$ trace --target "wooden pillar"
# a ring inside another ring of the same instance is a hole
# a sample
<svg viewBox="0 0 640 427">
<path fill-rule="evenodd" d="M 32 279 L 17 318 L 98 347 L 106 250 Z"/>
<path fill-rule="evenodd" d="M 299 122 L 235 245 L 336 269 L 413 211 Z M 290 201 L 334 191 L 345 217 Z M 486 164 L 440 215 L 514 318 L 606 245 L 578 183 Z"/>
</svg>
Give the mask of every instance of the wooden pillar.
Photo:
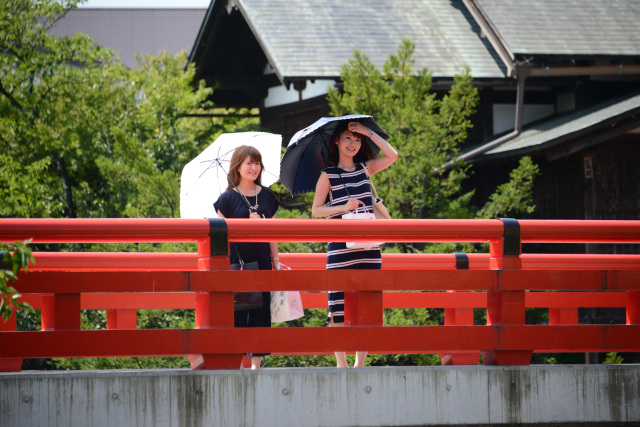
<svg viewBox="0 0 640 427">
<path fill-rule="evenodd" d="M 597 163 L 598 153 L 591 151 L 583 152 L 582 159 L 582 166 L 584 205 L 584 220 L 590 220 L 597 219 L 598 188 L 601 182 L 599 182 L 595 172 L 598 166 Z M 596 323 L 597 309 L 593 307 L 584 309 L 586 316 L 586 323 L 591 324 Z M 585 364 L 599 364 L 599 354 L 594 352 L 585 352 Z M 590 254 L 597 253 L 597 244 L 593 243 L 585 243 L 585 253 Z"/>
<path fill-rule="evenodd" d="M 549 308 L 549 325 L 572 325 L 578 324 L 578 308 Z"/>
<path fill-rule="evenodd" d="M 197 292 L 195 300 L 195 327 L 198 329 L 214 327 L 223 327 L 234 328 L 234 292 Z M 230 263 L 228 256 L 228 238 L 226 222 L 223 218 L 209 218 L 211 230 L 209 239 L 198 243 L 198 270 L 230 270 Z M 190 354 L 189 358 L 192 369 L 239 369 L 242 359 L 242 354 Z"/>
<path fill-rule="evenodd" d="M 345 326 L 382 326 L 383 322 L 383 304 L 382 291 L 363 291 L 357 292 L 353 291 L 345 292 Z"/>
<path fill-rule="evenodd" d="M 626 316 L 627 324 L 640 324 L 640 291 L 636 290 L 630 290 L 626 292 L 626 300 L 627 298 L 626 307 Z"/>
<path fill-rule="evenodd" d="M 473 308 L 445 308 L 445 326 L 468 325 L 474 325 L 474 312 Z M 477 365 L 479 361 L 479 354 L 476 350 L 472 352 L 441 353 L 440 357 L 442 365 Z M 449 292 L 463 292 L 461 291 L 446 291 Z"/>
<path fill-rule="evenodd" d="M 79 293 L 65 294 L 44 294 L 42 297 L 42 311 L 41 316 L 42 330 L 77 330 L 81 329 L 81 299 Z"/>
<path fill-rule="evenodd" d="M 21 371 L 23 362 L 23 358 L 0 358 L 0 372 L 10 372 Z M 8 318 L 6 322 L 0 318 L 0 336 L 3 331 L 16 331 L 17 323 L 16 318 L 16 311 L 15 309 L 9 318 Z"/>
<path fill-rule="evenodd" d="M 469 325 L 474 325 L 474 312 L 473 308 L 444 308 L 444 326 Z M 473 352 L 440 353 L 440 357 L 442 365 L 477 365 L 479 360 L 479 353 L 475 351 Z M 469 260 L 466 253 L 454 253 L 456 261 L 456 269 L 461 270 L 469 270 Z M 452 293 L 469 292 L 471 291 L 454 291 L 448 290 L 447 293 Z"/>
<path fill-rule="evenodd" d="M 487 293 L 487 325 L 525 325 L 525 290 L 502 290 L 502 280 L 497 280 L 496 287 Z M 490 269 L 499 271 L 510 269 L 522 269 L 520 232 L 519 225 L 515 219 L 501 218 L 504 224 L 505 230 L 502 239 L 490 243 Z M 490 350 L 481 352 L 484 365 L 529 365 L 531 360 L 532 350 Z"/>
<path fill-rule="evenodd" d="M 233 308 L 233 292 L 197 292 L 195 302 L 195 328 L 200 329 L 214 327 L 226 327 L 233 328 L 234 313 Z M 189 356 L 192 369 L 239 369 L 242 358 L 242 354 L 193 354 Z"/>
<path fill-rule="evenodd" d="M 137 309 L 107 309 L 107 329 L 137 329 Z"/>
</svg>

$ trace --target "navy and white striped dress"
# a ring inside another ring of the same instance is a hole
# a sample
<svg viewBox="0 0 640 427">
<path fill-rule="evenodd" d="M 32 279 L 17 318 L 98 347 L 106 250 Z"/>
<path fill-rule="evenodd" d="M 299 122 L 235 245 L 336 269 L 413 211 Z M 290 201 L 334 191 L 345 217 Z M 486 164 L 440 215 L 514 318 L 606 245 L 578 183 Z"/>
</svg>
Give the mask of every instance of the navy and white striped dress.
<svg viewBox="0 0 640 427">
<path fill-rule="evenodd" d="M 350 197 L 362 201 L 366 206 L 359 205 L 357 212 L 373 212 L 372 205 L 372 194 L 369 179 L 362 164 L 357 164 L 355 171 L 349 172 L 337 167 L 329 167 L 324 170 L 327 174 L 330 182 L 331 188 L 325 204 L 329 206 L 343 205 Z M 345 242 L 329 242 L 326 269 L 381 269 L 381 250 L 376 246 L 370 249 L 364 249 L 360 248 L 348 249 Z M 334 323 L 344 323 L 344 291 L 329 291 L 328 297 L 329 307 L 329 313 L 333 315 Z M 331 219 L 342 219 L 342 213 L 327 217 Z"/>
</svg>

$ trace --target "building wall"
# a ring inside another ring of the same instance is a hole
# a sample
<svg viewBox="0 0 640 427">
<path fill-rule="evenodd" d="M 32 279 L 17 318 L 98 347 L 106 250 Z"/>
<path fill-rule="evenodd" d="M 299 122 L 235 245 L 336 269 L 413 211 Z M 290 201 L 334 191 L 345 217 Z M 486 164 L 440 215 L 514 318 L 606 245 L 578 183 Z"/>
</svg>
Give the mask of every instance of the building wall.
<svg viewBox="0 0 640 427">
<path fill-rule="evenodd" d="M 622 220 L 640 220 L 640 132 L 635 131 L 607 141 L 570 155 L 551 161 L 541 152 L 531 154 L 532 159 L 540 168 L 540 175 L 535 179 L 533 201 L 536 207 L 535 212 L 528 217 L 537 219 Z M 499 185 L 509 180 L 509 171 L 517 167 L 518 157 L 493 160 L 473 164 L 473 174 L 466 184 L 467 190 L 477 188 L 472 204 L 482 206 Z M 526 245 L 526 252 L 561 253 L 602 253 L 635 254 L 640 253 L 640 244 L 623 245 L 599 244 L 541 244 L 539 245 Z"/>
<path fill-rule="evenodd" d="M 261 125 L 270 132 L 282 134 L 284 147 L 289 144 L 291 138 L 298 130 L 303 129 L 320 118 L 330 115 L 330 111 L 325 94 L 314 98 L 303 100 L 299 102 L 286 104 L 269 108 L 264 108 L 260 110 Z"/>
</svg>

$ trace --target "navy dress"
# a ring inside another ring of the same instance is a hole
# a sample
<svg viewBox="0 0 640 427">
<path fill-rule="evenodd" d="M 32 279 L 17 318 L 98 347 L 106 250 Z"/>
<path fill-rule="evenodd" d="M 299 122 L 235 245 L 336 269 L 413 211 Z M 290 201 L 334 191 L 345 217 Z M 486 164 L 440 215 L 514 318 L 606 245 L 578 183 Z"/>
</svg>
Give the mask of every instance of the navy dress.
<svg viewBox="0 0 640 427">
<path fill-rule="evenodd" d="M 239 262 L 235 247 L 237 247 L 239 253 L 245 263 L 258 261 L 260 270 L 272 270 L 270 246 L 268 242 L 258 243 L 246 243 L 231 243 L 229 257 L 232 264 Z M 254 309 L 235 311 L 234 316 L 234 327 L 271 327 L 270 298 L 270 292 L 263 292 L 263 307 Z M 249 218 L 249 208 L 241 195 L 232 188 L 222 193 L 214 205 L 215 211 L 220 211 L 225 218 Z M 267 218 L 273 218 L 279 206 L 278 200 L 263 187 L 257 196 L 258 214 Z M 255 205 L 257 199 L 253 196 L 247 198 L 250 204 Z M 254 353 L 253 356 L 261 356 L 265 354 Z"/>
<path fill-rule="evenodd" d="M 359 205 L 357 212 L 373 212 L 373 199 L 369 179 L 362 164 L 357 164 L 355 171 L 349 172 L 337 167 L 329 167 L 324 170 L 327 174 L 330 182 L 331 188 L 325 204 L 329 206 L 342 205 L 350 198 L 358 199 L 363 202 L 366 206 Z M 380 249 L 376 246 L 370 249 L 354 248 L 347 248 L 345 242 L 330 242 L 328 246 L 326 269 L 381 269 L 382 262 Z M 329 313 L 333 315 L 334 323 L 344 323 L 344 291 L 329 291 L 328 297 L 329 307 Z M 342 219 L 342 213 L 327 217 L 331 219 Z"/>
</svg>

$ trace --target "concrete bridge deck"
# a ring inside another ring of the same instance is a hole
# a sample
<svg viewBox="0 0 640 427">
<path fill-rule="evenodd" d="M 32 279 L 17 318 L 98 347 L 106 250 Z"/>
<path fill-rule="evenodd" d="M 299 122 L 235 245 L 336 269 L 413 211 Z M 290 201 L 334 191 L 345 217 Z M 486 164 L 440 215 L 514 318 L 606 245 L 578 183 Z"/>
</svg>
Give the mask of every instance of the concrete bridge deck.
<svg viewBox="0 0 640 427">
<path fill-rule="evenodd" d="M 369 368 L 342 370 L 331 368 L 268 368 L 257 371 L 127 370 L 101 371 L 28 371 L 16 373 L 0 373 L 0 426 L 60 426 L 71 427 L 102 426 L 174 427 L 195 426 L 310 426 L 417 426 L 440 425 L 476 426 L 513 425 L 559 426 L 564 425 L 599 426 L 640 425 L 640 365 L 540 365 L 536 366 L 451 366 Z"/>
</svg>

